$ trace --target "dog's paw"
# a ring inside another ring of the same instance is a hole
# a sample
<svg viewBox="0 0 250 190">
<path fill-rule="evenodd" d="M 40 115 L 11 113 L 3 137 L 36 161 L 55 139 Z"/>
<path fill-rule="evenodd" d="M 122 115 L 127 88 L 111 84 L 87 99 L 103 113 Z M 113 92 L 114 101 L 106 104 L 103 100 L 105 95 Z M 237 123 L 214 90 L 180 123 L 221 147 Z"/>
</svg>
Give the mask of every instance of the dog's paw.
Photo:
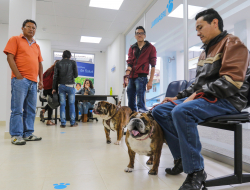
<svg viewBox="0 0 250 190">
<path fill-rule="evenodd" d="M 122 144 L 121 143 L 121 141 L 117 141 L 113 144 L 118 145 Z"/>
<path fill-rule="evenodd" d="M 157 175 L 157 171 L 153 170 L 152 168 L 148 173 L 150 175 Z"/>
<path fill-rule="evenodd" d="M 107 140 L 106 143 L 109 144 L 111 143 L 111 140 Z"/>
<path fill-rule="evenodd" d="M 124 170 L 125 172 L 130 173 L 133 171 L 133 168 L 129 168 L 127 166 Z"/>
<path fill-rule="evenodd" d="M 153 161 L 149 159 L 146 163 L 148 165 L 153 165 Z"/>
</svg>

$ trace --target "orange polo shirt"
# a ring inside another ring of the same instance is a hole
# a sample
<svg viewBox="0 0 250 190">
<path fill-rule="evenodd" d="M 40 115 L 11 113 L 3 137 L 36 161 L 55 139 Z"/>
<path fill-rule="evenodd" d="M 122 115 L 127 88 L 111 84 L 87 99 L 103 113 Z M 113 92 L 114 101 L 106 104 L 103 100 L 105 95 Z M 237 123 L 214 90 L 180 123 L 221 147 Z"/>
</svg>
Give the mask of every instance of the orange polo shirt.
<svg viewBox="0 0 250 190">
<path fill-rule="evenodd" d="M 37 82 L 37 78 L 39 73 L 39 62 L 43 62 L 39 45 L 33 39 L 33 43 L 29 44 L 29 43 L 22 33 L 20 36 L 14 36 L 10 38 L 3 52 L 7 55 L 9 54 L 7 53 L 13 54 L 15 57 L 15 62 L 18 69 L 20 73 L 23 77 L 32 81 Z M 16 76 L 14 74 L 12 71 L 12 78 Z"/>
</svg>

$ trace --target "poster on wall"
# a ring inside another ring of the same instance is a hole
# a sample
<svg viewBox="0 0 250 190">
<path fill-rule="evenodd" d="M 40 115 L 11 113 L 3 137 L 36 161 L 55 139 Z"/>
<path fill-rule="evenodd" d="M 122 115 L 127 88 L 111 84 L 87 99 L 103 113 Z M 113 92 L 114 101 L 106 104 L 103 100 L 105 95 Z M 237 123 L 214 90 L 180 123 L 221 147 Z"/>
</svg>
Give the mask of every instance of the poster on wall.
<svg viewBox="0 0 250 190">
<path fill-rule="evenodd" d="M 87 79 L 88 79 L 92 81 L 92 82 L 94 86 L 94 78 L 81 77 L 77 77 L 76 79 L 75 77 L 75 81 L 76 85 L 78 83 L 82 84 L 80 85 L 82 86 L 86 78 Z"/>
<path fill-rule="evenodd" d="M 75 62 L 77 63 L 78 71 L 78 75 L 81 76 L 94 77 L 94 64 L 81 62 Z"/>
</svg>

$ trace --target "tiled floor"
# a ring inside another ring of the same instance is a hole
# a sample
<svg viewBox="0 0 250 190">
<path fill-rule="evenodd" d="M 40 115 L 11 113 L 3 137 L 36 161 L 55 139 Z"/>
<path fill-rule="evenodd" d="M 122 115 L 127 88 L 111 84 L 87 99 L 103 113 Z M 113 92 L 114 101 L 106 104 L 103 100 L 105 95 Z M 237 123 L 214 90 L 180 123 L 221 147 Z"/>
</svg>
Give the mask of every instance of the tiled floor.
<svg viewBox="0 0 250 190">
<path fill-rule="evenodd" d="M 116 133 L 111 132 L 112 144 L 107 145 L 105 142 L 105 136 L 101 120 L 98 122 L 90 122 L 86 124 L 80 123 L 78 127 L 61 129 L 58 124 L 57 126 L 49 127 L 37 120 L 35 124 L 35 134 L 43 137 L 42 142 L 29 142 L 24 146 L 16 146 L 11 144 L 9 140 L 4 139 L 4 127 L 0 126 L 0 190 L 54 190 L 54 184 L 69 183 L 65 189 L 70 190 L 129 190 L 133 189 L 138 190 L 178 190 L 187 175 L 183 174 L 175 176 L 165 175 L 165 167 L 173 165 L 173 160 L 169 151 L 168 147 L 164 145 L 158 176 L 151 176 L 147 174 L 148 170 L 146 163 L 147 156 L 136 156 L 135 169 L 133 173 L 125 173 L 124 168 L 128 165 L 129 159 L 127 152 L 127 148 L 123 137 L 122 144 L 118 146 L 113 144 L 116 138 Z M 232 167 L 215 161 L 205 157 L 205 166 L 209 178 L 230 174 L 234 171 Z M 228 190 L 232 189 L 239 190 L 250 190 L 250 183 L 238 186 L 226 186 L 208 189 L 213 189 Z"/>
</svg>

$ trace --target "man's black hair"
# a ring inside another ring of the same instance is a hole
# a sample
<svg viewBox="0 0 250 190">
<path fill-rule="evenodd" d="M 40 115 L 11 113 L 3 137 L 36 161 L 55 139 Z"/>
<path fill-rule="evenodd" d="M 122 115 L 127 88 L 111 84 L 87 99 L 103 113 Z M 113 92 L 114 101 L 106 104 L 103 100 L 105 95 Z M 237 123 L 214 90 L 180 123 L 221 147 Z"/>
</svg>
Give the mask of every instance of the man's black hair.
<svg viewBox="0 0 250 190">
<path fill-rule="evenodd" d="M 76 85 L 79 85 L 81 88 L 81 83 L 77 83 Z"/>
<path fill-rule="evenodd" d="M 26 19 L 23 23 L 22 27 L 24 28 L 27 23 L 30 22 L 34 24 L 35 24 L 35 25 L 37 29 L 37 25 L 36 22 L 30 19 Z"/>
<path fill-rule="evenodd" d="M 203 17 L 203 20 L 208 22 L 208 24 L 212 24 L 211 23 L 214 19 L 218 19 L 218 26 L 220 31 L 223 32 L 223 27 L 224 27 L 222 18 L 221 17 L 217 11 L 212 8 L 205 10 L 201 12 L 196 15 L 195 20 L 200 19 L 198 18 Z"/>
<path fill-rule="evenodd" d="M 143 30 L 146 35 L 146 32 L 143 26 L 137 26 L 135 30 L 135 32 L 136 34 L 136 30 L 141 29 Z"/>
<path fill-rule="evenodd" d="M 68 59 L 71 58 L 71 52 L 69 50 L 65 50 L 63 53 L 62 57 L 63 59 L 68 58 Z"/>
</svg>

